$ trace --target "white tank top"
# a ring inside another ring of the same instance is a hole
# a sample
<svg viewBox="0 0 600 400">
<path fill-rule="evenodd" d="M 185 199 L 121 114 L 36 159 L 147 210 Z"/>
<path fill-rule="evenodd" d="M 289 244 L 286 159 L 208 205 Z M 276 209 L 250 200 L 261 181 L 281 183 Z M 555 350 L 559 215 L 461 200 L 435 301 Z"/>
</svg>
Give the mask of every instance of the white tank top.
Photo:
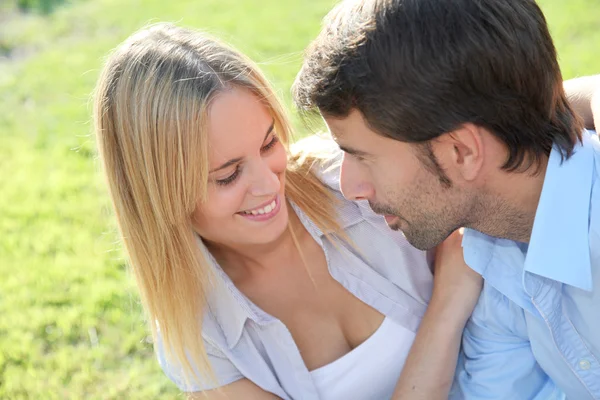
<svg viewBox="0 0 600 400">
<path fill-rule="evenodd" d="M 386 400 L 391 398 L 407 356 L 415 337 L 414 333 L 386 317 L 378 329 L 364 342 L 345 355 L 331 363 L 312 371 L 311 375 L 319 394 L 320 400 L 338 400 L 342 399 L 363 400 Z"/>
</svg>

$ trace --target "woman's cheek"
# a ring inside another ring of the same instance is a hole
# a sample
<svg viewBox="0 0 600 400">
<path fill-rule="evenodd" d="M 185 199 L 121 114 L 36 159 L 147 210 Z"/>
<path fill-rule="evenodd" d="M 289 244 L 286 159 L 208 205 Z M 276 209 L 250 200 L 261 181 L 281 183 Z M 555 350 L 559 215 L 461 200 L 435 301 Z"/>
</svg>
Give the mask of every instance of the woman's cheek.
<svg viewBox="0 0 600 400">
<path fill-rule="evenodd" d="M 271 168 L 275 171 L 273 172 L 281 173 L 285 171 L 287 167 L 287 154 L 284 148 L 281 144 L 278 144 L 277 150 L 275 156 L 275 162 L 273 167 Z"/>
<path fill-rule="evenodd" d="M 228 216 L 229 215 L 233 215 L 244 209 L 246 196 L 248 192 L 248 185 L 244 177 L 240 177 L 240 179 L 230 186 L 225 188 L 219 194 L 219 198 L 216 206 L 218 211 L 218 215 Z"/>
</svg>

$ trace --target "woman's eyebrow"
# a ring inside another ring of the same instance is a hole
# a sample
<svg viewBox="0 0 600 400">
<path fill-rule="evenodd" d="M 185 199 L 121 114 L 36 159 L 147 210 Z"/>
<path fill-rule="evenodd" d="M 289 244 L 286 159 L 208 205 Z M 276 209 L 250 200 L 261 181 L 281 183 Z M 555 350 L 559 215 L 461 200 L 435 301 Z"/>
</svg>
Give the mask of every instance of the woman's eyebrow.
<svg viewBox="0 0 600 400">
<path fill-rule="evenodd" d="M 220 166 L 208 172 L 212 173 L 226 168 L 230 166 L 240 162 L 243 158 L 239 157 L 238 158 L 230 159 Z M 263 143 L 272 132 L 274 128 L 274 118 L 273 120 L 267 131 L 263 141 Z"/>
</svg>

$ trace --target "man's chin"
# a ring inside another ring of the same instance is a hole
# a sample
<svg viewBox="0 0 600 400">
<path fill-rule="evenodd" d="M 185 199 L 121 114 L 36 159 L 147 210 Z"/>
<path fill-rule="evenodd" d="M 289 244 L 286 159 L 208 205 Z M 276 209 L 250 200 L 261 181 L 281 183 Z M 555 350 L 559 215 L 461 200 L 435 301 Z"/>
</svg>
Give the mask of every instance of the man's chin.
<svg viewBox="0 0 600 400">
<path fill-rule="evenodd" d="M 404 229 L 402 229 L 402 224 L 403 220 L 399 217 L 386 215 L 385 218 L 387 224 L 390 229 L 394 231 L 401 231 L 406 239 L 410 245 L 419 250 L 425 251 L 434 248 L 437 244 L 432 245 L 430 240 L 425 240 L 425 236 L 420 234 L 414 235 L 416 233 L 410 231 L 410 226 L 404 226 Z"/>
<path fill-rule="evenodd" d="M 402 231 L 408 243 L 415 248 L 419 250 L 426 251 L 430 250 L 436 247 L 440 243 L 420 235 L 416 236 L 410 234 L 410 232 Z"/>
</svg>

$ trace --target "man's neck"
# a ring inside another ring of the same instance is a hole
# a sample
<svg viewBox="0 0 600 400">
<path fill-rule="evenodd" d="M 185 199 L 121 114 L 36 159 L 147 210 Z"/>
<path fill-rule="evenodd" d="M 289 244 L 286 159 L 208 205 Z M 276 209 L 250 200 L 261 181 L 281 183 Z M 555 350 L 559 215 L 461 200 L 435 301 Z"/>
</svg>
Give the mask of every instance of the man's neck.
<svg viewBox="0 0 600 400">
<path fill-rule="evenodd" d="M 533 166 L 530 171 L 520 173 L 499 171 L 487 187 L 492 189 L 485 195 L 482 203 L 484 207 L 476 224 L 473 228 L 489 235 L 526 243 L 530 241 L 532 229 L 544 182 L 547 165 L 547 158 L 544 158 L 537 170 Z"/>
</svg>

